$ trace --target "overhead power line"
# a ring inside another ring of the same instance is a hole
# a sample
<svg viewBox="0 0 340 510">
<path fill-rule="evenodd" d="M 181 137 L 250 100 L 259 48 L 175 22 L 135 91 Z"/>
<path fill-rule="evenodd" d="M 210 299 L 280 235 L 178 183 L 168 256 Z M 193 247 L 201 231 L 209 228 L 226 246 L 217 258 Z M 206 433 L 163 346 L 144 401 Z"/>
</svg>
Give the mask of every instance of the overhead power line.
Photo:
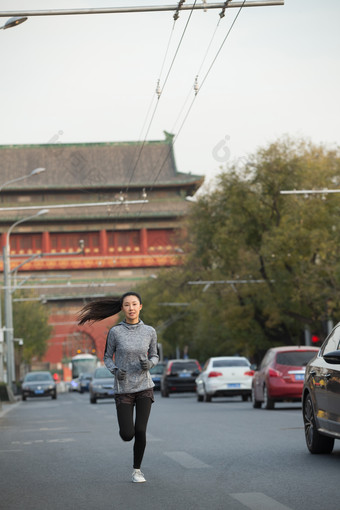
<svg viewBox="0 0 340 510">
<path fill-rule="evenodd" d="M 149 132 L 157 110 L 159 103 L 160 98 L 165 87 L 169 77 L 175 61 L 189 24 L 194 8 L 196 4 L 197 0 L 195 0 L 189 16 L 186 23 L 181 36 L 180 40 L 178 44 L 167 73 L 163 84 L 162 89 L 160 83 L 160 77 L 158 80 L 158 84 L 159 92 L 157 89 L 156 91 L 158 98 L 146 131 L 143 142 L 140 148 L 137 159 L 127 185 L 126 192 L 128 191 L 130 183 L 131 183 L 145 145 L 147 137 Z M 178 18 L 178 11 L 183 7 L 182 2 L 179 2 L 177 10 L 174 17 L 174 24 Z M 162 72 L 166 56 L 165 57 L 162 65 L 161 72 Z M 170 42 L 170 40 L 167 47 L 166 54 L 167 54 Z M 172 32 L 171 35 L 172 38 Z"/>
<path fill-rule="evenodd" d="M 284 194 L 288 195 L 288 194 L 292 195 L 301 194 L 305 195 L 312 194 L 322 194 L 322 195 L 330 193 L 340 193 L 340 189 L 331 189 L 323 188 L 325 189 L 314 190 L 316 189 L 296 190 L 282 190 L 281 189 L 280 194 Z"/>
<path fill-rule="evenodd" d="M 199 92 L 206 80 L 222 49 L 230 34 L 242 9 L 246 5 L 246 0 L 243 0 L 235 17 L 215 56 L 212 61 L 205 75 L 204 76 L 200 86 L 197 85 L 197 89 L 195 90 L 195 94 L 193 98 L 185 116 L 181 124 L 177 133 L 174 138 L 172 143 L 172 147 L 170 145 L 168 152 L 163 161 L 161 165 L 154 181 L 153 187 L 157 181 L 160 174 L 167 160 L 171 153 L 172 148 L 178 138 L 188 117 Z M 143 205 L 141 209 L 142 211 Z"/>
<path fill-rule="evenodd" d="M 193 99 L 181 124 L 179 129 L 174 138 L 160 166 L 156 176 L 150 189 L 151 191 L 156 183 L 160 175 L 163 168 L 171 153 L 173 147 L 179 136 L 188 117 L 199 92 L 201 89 L 213 67 L 236 22 L 241 11 L 247 4 L 246 0 L 244 0 L 240 3 L 237 3 L 239 9 L 228 30 L 226 35 L 223 40 L 208 69 L 204 76 L 200 87 L 197 82 L 198 78 L 198 74 L 196 77 L 194 86 L 195 94 Z M 216 27 L 200 68 L 202 68 L 208 52 L 217 29 L 222 18 L 224 17 L 225 9 L 230 6 L 229 2 L 225 2 L 219 6 L 223 8 L 220 14 L 220 19 Z M 142 205 L 140 211 L 136 215 L 136 220 L 142 212 L 144 205 Z M 232 2 L 233 6 L 237 4 Z"/>
</svg>

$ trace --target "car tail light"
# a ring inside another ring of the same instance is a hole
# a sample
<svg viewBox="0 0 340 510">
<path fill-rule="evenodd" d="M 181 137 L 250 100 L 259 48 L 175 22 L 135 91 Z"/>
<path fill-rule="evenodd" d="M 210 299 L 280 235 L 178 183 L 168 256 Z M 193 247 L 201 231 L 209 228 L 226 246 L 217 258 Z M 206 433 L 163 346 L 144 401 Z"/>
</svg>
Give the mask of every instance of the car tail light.
<svg viewBox="0 0 340 510">
<path fill-rule="evenodd" d="M 211 377 L 216 377 L 224 375 L 220 372 L 215 371 L 211 371 L 208 375 L 209 379 Z"/>
<path fill-rule="evenodd" d="M 250 376 L 250 377 L 254 376 L 255 371 L 253 370 L 248 370 L 250 371 L 247 371 L 243 374 L 246 376 Z"/>
<path fill-rule="evenodd" d="M 167 370 L 166 375 L 171 375 L 171 368 L 173 363 L 171 362 L 168 367 Z"/>
<path fill-rule="evenodd" d="M 280 377 L 282 376 L 281 372 L 278 371 L 274 369 L 270 368 L 268 371 L 268 376 L 271 377 Z"/>
</svg>

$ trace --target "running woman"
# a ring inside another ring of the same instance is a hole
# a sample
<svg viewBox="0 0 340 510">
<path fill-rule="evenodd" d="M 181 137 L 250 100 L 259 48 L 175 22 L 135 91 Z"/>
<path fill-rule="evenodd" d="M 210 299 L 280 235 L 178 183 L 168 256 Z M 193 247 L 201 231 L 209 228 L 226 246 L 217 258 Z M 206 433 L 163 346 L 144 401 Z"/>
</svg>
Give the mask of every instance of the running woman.
<svg viewBox="0 0 340 510">
<path fill-rule="evenodd" d="M 139 483 L 147 481 L 140 469 L 146 445 L 146 429 L 154 397 L 153 390 L 154 385 L 149 370 L 158 363 L 159 359 L 157 352 L 157 336 L 154 328 L 143 323 L 139 316 L 142 309 L 142 300 L 139 294 L 135 292 L 127 292 L 119 298 L 111 298 L 88 303 L 81 310 L 78 317 L 80 326 L 88 321 L 99 321 L 123 311 L 125 319 L 110 329 L 107 336 L 104 358 L 105 365 L 115 377 L 115 400 L 120 436 L 125 441 L 131 441 L 134 437 L 133 456 L 133 466 L 132 481 Z"/>
</svg>

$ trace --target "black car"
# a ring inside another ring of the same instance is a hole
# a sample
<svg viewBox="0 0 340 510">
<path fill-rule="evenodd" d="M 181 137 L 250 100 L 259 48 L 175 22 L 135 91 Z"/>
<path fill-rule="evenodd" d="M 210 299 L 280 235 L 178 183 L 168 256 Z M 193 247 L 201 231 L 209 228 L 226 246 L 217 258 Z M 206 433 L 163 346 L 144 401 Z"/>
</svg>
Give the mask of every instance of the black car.
<svg viewBox="0 0 340 510">
<path fill-rule="evenodd" d="M 162 397 L 169 397 L 169 394 L 173 393 L 190 392 L 196 392 L 196 378 L 202 370 L 198 361 L 194 359 L 173 359 L 168 361 L 162 376 L 161 383 L 161 393 Z"/>
<path fill-rule="evenodd" d="M 160 390 L 161 382 L 161 378 L 165 369 L 166 363 L 163 362 L 159 362 L 158 364 L 150 369 L 150 374 L 155 386 L 154 385 L 154 390 Z"/>
<path fill-rule="evenodd" d="M 334 439 L 340 439 L 340 324 L 339 322 L 325 341 L 316 357 L 309 362 L 306 368 L 304 385 L 302 397 L 302 406 L 306 444 L 311 453 L 331 453 L 334 446 Z"/>
<path fill-rule="evenodd" d="M 80 393 L 84 393 L 85 391 L 89 391 L 89 386 L 92 379 L 93 375 L 92 373 L 82 373 L 79 375 L 78 382 L 78 390 Z"/>
<path fill-rule="evenodd" d="M 26 400 L 27 397 L 40 397 L 49 396 L 53 399 L 57 399 L 57 387 L 55 382 L 50 372 L 46 371 L 38 371 L 36 372 L 31 372 L 27 373 L 23 381 L 21 391 L 22 389 L 22 400 Z"/>
<path fill-rule="evenodd" d="M 103 366 L 96 369 L 93 375 L 93 377 L 89 385 L 90 401 L 91 405 L 97 403 L 97 399 L 101 399 L 114 398 L 114 375 L 104 366 Z"/>
</svg>

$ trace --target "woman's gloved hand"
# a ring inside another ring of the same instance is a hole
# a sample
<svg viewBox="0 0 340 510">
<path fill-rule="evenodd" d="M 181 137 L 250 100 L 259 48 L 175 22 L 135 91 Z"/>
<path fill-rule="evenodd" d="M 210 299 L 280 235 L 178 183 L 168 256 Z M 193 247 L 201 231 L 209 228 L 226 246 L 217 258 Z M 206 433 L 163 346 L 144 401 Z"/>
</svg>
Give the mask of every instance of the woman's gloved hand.
<svg viewBox="0 0 340 510">
<path fill-rule="evenodd" d="M 121 381 L 125 380 L 126 376 L 126 370 L 120 369 L 118 369 L 116 375 L 118 380 Z"/>
<path fill-rule="evenodd" d="M 141 368 L 146 371 L 151 369 L 154 365 L 153 362 L 147 359 L 142 359 L 144 360 L 140 360 Z"/>
</svg>

